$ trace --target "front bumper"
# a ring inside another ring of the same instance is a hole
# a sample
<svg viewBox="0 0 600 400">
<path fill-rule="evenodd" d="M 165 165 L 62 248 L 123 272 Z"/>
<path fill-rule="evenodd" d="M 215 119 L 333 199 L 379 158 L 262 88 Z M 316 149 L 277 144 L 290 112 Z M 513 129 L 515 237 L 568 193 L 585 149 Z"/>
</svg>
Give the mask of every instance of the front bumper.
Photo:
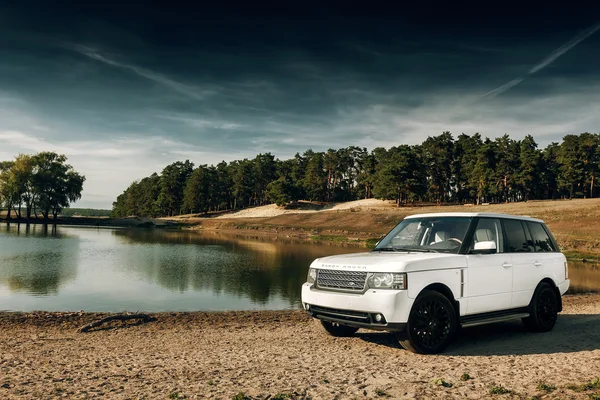
<svg viewBox="0 0 600 400">
<path fill-rule="evenodd" d="M 400 331 L 405 331 L 408 318 L 414 299 L 409 298 L 406 290 L 370 289 L 363 293 L 355 294 L 315 289 L 313 284 L 305 283 L 302 287 L 302 302 L 305 309 L 312 316 L 321 320 L 335 322 L 346 325 L 377 330 Z M 374 317 L 379 314 L 383 317 L 379 323 Z"/>
</svg>

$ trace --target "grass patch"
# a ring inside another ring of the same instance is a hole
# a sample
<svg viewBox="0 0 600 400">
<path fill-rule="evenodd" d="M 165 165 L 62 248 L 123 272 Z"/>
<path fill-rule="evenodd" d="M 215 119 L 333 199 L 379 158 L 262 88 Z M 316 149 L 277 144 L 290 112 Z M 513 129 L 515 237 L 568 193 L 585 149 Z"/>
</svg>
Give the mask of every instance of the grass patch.
<svg viewBox="0 0 600 400">
<path fill-rule="evenodd" d="M 582 392 L 591 390 L 600 389 L 600 378 L 598 378 L 594 380 L 583 384 L 577 385 L 567 385 L 567 388 L 574 391 L 578 392 Z"/>
<path fill-rule="evenodd" d="M 252 397 L 249 396 L 242 392 L 240 392 L 231 398 L 233 399 L 231 400 L 253 400 Z"/>
<path fill-rule="evenodd" d="M 556 386 L 552 385 L 553 384 L 548 384 L 544 382 L 540 381 L 537 386 L 537 389 L 543 391 L 550 393 L 556 389 Z"/>
<path fill-rule="evenodd" d="M 374 392 L 376 396 L 381 397 L 390 397 L 390 396 L 385 390 L 381 389 L 378 388 L 377 390 L 376 388 Z"/>
<path fill-rule="evenodd" d="M 437 379 L 432 382 L 434 385 L 441 386 L 446 388 L 450 388 L 454 385 L 453 384 L 446 381 L 442 378 L 438 378 L 440 379 Z"/>
<path fill-rule="evenodd" d="M 365 243 L 368 248 L 374 248 L 379 241 L 381 239 L 377 238 L 370 238 L 365 240 Z"/>
<path fill-rule="evenodd" d="M 461 381 L 467 381 L 473 378 L 467 373 L 463 373 L 460 378 Z"/>
<path fill-rule="evenodd" d="M 271 398 L 274 400 L 285 400 L 294 398 L 292 393 L 278 393 Z"/>
<path fill-rule="evenodd" d="M 315 235 L 311 236 L 311 239 L 317 241 L 322 241 L 341 242 L 347 242 L 348 238 L 343 236 L 329 235 Z"/>
<path fill-rule="evenodd" d="M 168 396 L 169 399 L 177 399 L 184 398 L 179 396 L 181 395 L 177 392 L 172 392 L 174 393 L 170 393 Z"/>
<path fill-rule="evenodd" d="M 497 385 L 493 385 L 490 389 L 490 394 L 493 395 L 499 395 L 508 394 L 512 393 L 512 391 L 503 387 L 504 386 Z"/>
</svg>

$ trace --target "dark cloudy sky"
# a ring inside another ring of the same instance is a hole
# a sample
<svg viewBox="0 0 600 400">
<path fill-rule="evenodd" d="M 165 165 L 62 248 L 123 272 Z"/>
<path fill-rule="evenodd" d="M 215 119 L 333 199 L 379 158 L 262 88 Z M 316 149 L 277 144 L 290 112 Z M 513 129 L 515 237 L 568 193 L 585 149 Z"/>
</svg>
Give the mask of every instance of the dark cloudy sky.
<svg viewBox="0 0 600 400">
<path fill-rule="evenodd" d="M 508 7 L 459 7 L 455 5 L 398 6 L 394 9 L 369 1 L 358 7 L 349 3 L 295 2 L 178 5 L 174 2 L 100 2 L 16 1 L 0 0 L 0 159 L 11 159 L 15 154 L 51 150 L 66 154 L 75 168 L 87 176 L 83 197 L 76 206 L 110 208 L 112 201 L 134 180 L 159 171 L 170 162 L 189 159 L 197 164 L 210 164 L 271 152 L 283 160 L 309 148 L 320 150 L 356 145 L 368 147 L 416 144 L 445 130 L 495 137 L 507 133 L 518 139 L 531 133 L 542 147 L 568 133 L 599 132 L 600 120 L 600 8 Z"/>
</svg>

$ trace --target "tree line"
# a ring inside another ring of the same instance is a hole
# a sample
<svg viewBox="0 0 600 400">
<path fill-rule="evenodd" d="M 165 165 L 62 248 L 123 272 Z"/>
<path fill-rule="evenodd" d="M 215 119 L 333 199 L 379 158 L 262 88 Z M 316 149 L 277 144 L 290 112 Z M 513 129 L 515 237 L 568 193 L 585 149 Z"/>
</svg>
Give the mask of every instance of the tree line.
<svg viewBox="0 0 600 400">
<path fill-rule="evenodd" d="M 532 136 L 528 135 L 521 140 L 515 140 L 506 135 L 494 139 L 484 138 L 478 133 L 471 135 L 461 134 L 456 138 L 448 131 L 440 135 L 429 137 L 419 145 L 401 145 L 388 148 L 378 147 L 369 152 L 366 148 L 353 146 L 324 152 L 316 152 L 310 149 L 287 160 L 276 159 L 271 153 L 260 154 L 253 158 L 196 167 L 189 160 L 176 162 L 165 167 L 160 174 L 155 173 L 131 184 L 113 203 L 113 216 L 120 217 L 133 215 L 152 217 L 235 209 L 272 203 L 282 205 L 302 199 L 323 202 L 340 202 L 368 198 L 395 200 L 398 206 L 420 202 L 451 203 L 513 202 L 534 199 L 551 199 L 595 196 L 596 177 L 600 164 L 600 135 L 589 133 L 565 136 L 561 143 L 553 142 L 541 150 Z"/>
<path fill-rule="evenodd" d="M 0 162 L 0 205 L 4 205 L 8 212 L 7 220 L 15 213 L 18 219 L 31 219 L 32 214 L 37 218 L 39 212 L 47 221 L 51 215 L 56 219 L 57 215 L 65 208 L 69 207 L 71 203 L 80 199 L 85 177 L 74 170 L 72 166 L 66 163 L 68 157 L 52 152 L 42 152 L 32 155 L 20 154 L 14 160 Z"/>
<path fill-rule="evenodd" d="M 110 217 L 112 210 L 99 209 L 85 208 L 73 208 L 69 207 L 62 210 L 59 214 L 59 216 L 64 217 Z"/>
</svg>

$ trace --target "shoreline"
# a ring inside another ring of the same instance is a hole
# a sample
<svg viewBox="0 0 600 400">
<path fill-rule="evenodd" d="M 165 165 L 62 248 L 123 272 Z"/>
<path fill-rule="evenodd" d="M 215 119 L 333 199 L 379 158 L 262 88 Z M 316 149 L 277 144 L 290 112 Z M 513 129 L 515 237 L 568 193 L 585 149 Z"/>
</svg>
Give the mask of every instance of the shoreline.
<svg viewBox="0 0 600 400">
<path fill-rule="evenodd" d="M 221 232 L 227 234 L 241 234 L 246 236 L 287 238 L 316 243 L 332 243 L 370 248 L 407 215 L 436 212 L 490 212 L 532 216 L 545 221 L 569 259 L 596 262 L 600 261 L 600 240 L 596 227 L 600 222 L 600 198 L 588 199 L 535 201 L 519 203 L 496 204 L 465 207 L 465 205 L 429 205 L 410 207 L 395 207 L 384 201 L 372 199 L 327 205 L 316 209 L 289 209 L 272 205 L 250 208 L 207 217 L 195 214 L 158 218 L 129 217 L 125 218 L 90 217 L 63 217 L 55 221 L 29 220 L 29 224 L 126 228 L 161 229 L 206 232 Z M 27 225 L 28 221 L 6 220 L 2 218 L 0 222 Z"/>
<path fill-rule="evenodd" d="M 120 323 L 87 333 L 76 333 L 78 328 L 108 313 L 0 312 L 0 396 L 4 398 L 26 398 L 55 397 L 86 398 L 100 396 L 115 398 L 198 398 L 231 399 L 242 392 L 246 399 L 395 398 L 410 399 L 433 398 L 489 398 L 492 391 L 506 391 L 499 398 L 554 398 L 589 399 L 591 394 L 600 394 L 600 386 L 584 386 L 600 377 L 600 294 L 565 295 L 565 307 L 554 330 L 543 334 L 527 333 L 519 321 L 464 329 L 445 353 L 432 356 L 418 355 L 402 350 L 390 333 L 361 330 L 352 338 L 333 338 L 302 310 L 159 313 L 149 314 L 157 319 L 140 325 Z"/>
</svg>

